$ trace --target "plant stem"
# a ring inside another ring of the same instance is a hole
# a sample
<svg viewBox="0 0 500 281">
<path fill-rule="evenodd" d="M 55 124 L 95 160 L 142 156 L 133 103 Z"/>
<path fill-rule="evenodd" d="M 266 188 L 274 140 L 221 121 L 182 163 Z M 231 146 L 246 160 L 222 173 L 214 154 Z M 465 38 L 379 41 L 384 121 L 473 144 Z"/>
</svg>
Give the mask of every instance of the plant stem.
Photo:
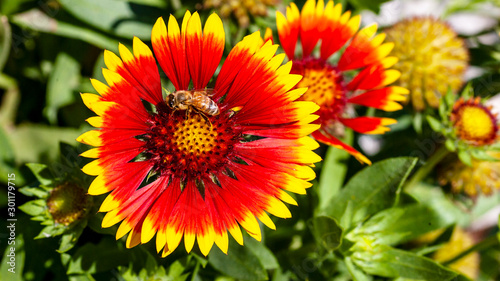
<svg viewBox="0 0 500 281">
<path fill-rule="evenodd" d="M 3 98 L 0 104 L 0 125 L 10 125 L 14 124 L 20 100 L 20 94 L 18 85 L 16 80 L 4 74 L 0 73 L 0 89 L 4 89 L 5 93 Z"/>
<path fill-rule="evenodd" d="M 442 262 L 443 265 L 448 265 L 453 263 L 457 261 L 474 252 L 478 252 L 491 247 L 499 245 L 499 240 L 497 236 L 493 235 L 470 247 L 454 257 L 446 261 Z"/>
<path fill-rule="evenodd" d="M 422 165 L 407 183 L 404 190 L 407 191 L 411 190 L 413 188 L 426 177 L 443 158 L 449 154 L 449 152 L 446 147 L 446 146 L 443 145 L 426 161 L 424 165 Z"/>
</svg>

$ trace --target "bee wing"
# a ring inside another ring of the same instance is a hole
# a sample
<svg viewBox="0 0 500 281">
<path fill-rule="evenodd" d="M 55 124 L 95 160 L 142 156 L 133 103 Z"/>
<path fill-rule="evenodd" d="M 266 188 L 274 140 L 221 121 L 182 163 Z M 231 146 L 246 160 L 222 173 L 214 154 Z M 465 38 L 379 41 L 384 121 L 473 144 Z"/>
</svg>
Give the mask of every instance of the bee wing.
<svg viewBox="0 0 500 281">
<path fill-rule="evenodd" d="M 208 88 L 204 91 L 206 92 L 206 96 L 210 97 L 214 96 L 216 92 L 215 91 L 213 88 Z"/>
</svg>

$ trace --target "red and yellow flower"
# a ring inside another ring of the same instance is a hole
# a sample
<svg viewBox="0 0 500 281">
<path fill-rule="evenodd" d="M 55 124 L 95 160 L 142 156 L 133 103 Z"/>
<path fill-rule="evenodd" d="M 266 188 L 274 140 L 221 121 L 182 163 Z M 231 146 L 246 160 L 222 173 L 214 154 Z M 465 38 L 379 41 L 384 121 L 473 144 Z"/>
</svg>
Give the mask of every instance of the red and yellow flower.
<svg viewBox="0 0 500 281">
<path fill-rule="evenodd" d="M 455 103 L 451 112 L 450 120 L 452 123 L 455 133 L 459 139 L 471 145 L 476 146 L 490 145 L 499 139 L 499 124 L 497 124 L 497 115 L 492 112 L 492 107 L 483 105 L 480 97 L 472 98 L 465 101 L 461 96 Z"/>
<path fill-rule="evenodd" d="M 166 256 L 176 249 L 183 238 L 186 250 L 191 251 L 196 239 L 202 254 L 207 255 L 214 243 L 225 253 L 228 248 L 228 230 L 238 243 L 243 244 L 241 226 L 256 240 L 262 239 L 258 220 L 272 229 L 276 228 L 268 213 L 283 218 L 291 217 L 290 211 L 284 203 L 297 204 L 288 192 L 304 194 L 315 174 L 309 165 L 321 160 L 312 150 L 318 147 L 317 143 L 307 136 L 320 127 L 311 123 L 319 117 L 312 114 L 320 108 L 312 102 L 296 101 L 307 89 L 293 89 L 302 77 L 291 73 L 291 62 L 281 66 L 285 55 L 275 55 L 278 46 L 268 42 L 264 43 L 257 32 L 246 37 L 232 49 L 219 73 L 211 99 L 219 106 L 220 114 L 213 116 L 202 114 L 196 110 L 184 111 L 170 108 L 162 95 L 162 88 L 156 61 L 150 48 L 137 38 L 133 39 L 133 53 L 121 44 L 119 49 L 120 57 L 106 50 L 104 57 L 107 68 L 102 71 L 108 85 L 92 79 L 93 86 L 100 95 L 82 94 L 83 102 L 99 116 L 88 118 L 89 123 L 98 129 L 87 132 L 79 137 L 78 141 L 97 147 L 84 152 L 83 156 L 97 159 L 82 168 L 85 173 L 97 176 L 89 187 L 89 194 L 96 195 L 110 192 L 100 208 L 100 212 L 107 212 L 102 223 L 105 228 L 121 222 L 116 235 L 117 239 L 127 234 L 126 247 L 146 243 L 156 235 L 157 250 Z M 186 12 L 181 27 L 171 15 L 167 26 L 161 17 L 152 30 L 152 44 L 154 53 L 162 69 L 177 91 L 193 89 L 204 89 L 211 79 L 222 57 L 225 37 L 223 26 L 219 17 L 214 14 L 208 18 L 203 31 L 199 15 Z M 152 109 L 147 110 L 143 103 L 149 103 Z"/>
<path fill-rule="evenodd" d="M 395 119 L 371 117 L 353 117 L 352 105 L 360 105 L 388 111 L 395 111 L 403 108 L 398 102 L 406 100 L 407 90 L 397 86 L 387 86 L 400 77 L 400 72 L 389 68 L 397 62 L 397 57 L 387 57 L 393 47 L 393 43 L 383 43 L 385 34 L 375 35 L 377 28 L 376 24 L 360 29 L 360 16 L 351 17 L 350 10 L 342 14 L 342 5 L 329 1 L 325 6 L 323 0 L 308 0 L 300 13 L 294 2 L 287 7 L 286 16 L 277 11 L 277 25 L 280 42 L 288 58 L 293 61 L 292 73 L 300 74 L 304 77 L 295 87 L 309 87 L 308 91 L 300 99 L 316 102 L 321 107 L 318 112 L 321 129 L 311 134 L 316 140 L 345 150 L 364 163 L 371 163 L 369 159 L 355 149 L 339 140 L 346 126 L 362 134 L 382 134 L 390 130 L 387 126 L 396 122 Z M 330 58 L 345 46 L 347 45 L 335 64 L 331 63 Z M 301 43 L 302 56 L 296 56 L 295 51 L 299 38 Z M 318 56 L 314 54 L 314 50 L 319 41 L 322 41 Z M 354 71 L 354 77 L 349 78 Z"/>
</svg>

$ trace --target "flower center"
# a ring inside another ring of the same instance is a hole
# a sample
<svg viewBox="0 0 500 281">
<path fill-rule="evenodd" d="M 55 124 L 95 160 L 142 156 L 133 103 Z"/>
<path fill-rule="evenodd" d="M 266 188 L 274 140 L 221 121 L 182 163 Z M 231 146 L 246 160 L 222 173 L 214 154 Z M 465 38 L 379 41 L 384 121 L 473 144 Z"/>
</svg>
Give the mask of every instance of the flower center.
<svg viewBox="0 0 500 281">
<path fill-rule="evenodd" d="M 70 183 L 65 183 L 58 186 L 51 191 L 47 201 L 48 210 L 55 222 L 65 225 L 68 225 L 82 217 L 85 213 L 88 200 L 84 189 L 77 185 Z"/>
<path fill-rule="evenodd" d="M 241 134 L 234 130 L 232 120 L 225 115 L 209 116 L 203 115 L 193 110 L 187 111 L 179 110 L 173 111 L 165 104 L 159 104 L 157 108 L 158 113 L 152 116 L 150 132 L 146 135 L 145 154 L 155 162 L 155 170 L 162 174 L 170 174 L 183 179 L 187 176 L 196 177 L 223 168 L 232 155 L 233 151 L 233 145 L 241 140 Z"/>
<path fill-rule="evenodd" d="M 489 144 L 495 141 L 498 129 L 495 121 L 495 117 L 484 106 L 477 104 L 472 104 L 468 103 L 461 106 L 454 110 L 452 120 L 454 120 L 454 125 L 460 138 L 466 141 L 479 145 Z"/>
<path fill-rule="evenodd" d="M 326 116 L 330 119 L 335 116 L 340 116 L 343 112 L 347 101 L 345 88 L 343 84 L 343 76 L 332 66 L 326 63 L 324 60 L 311 58 L 307 58 L 303 60 L 294 61 L 291 73 L 299 74 L 303 76 L 302 80 L 297 84 L 296 88 L 309 87 L 305 94 L 301 97 L 301 100 L 313 101 L 318 104 L 321 108 L 318 113 L 321 117 Z"/>
</svg>

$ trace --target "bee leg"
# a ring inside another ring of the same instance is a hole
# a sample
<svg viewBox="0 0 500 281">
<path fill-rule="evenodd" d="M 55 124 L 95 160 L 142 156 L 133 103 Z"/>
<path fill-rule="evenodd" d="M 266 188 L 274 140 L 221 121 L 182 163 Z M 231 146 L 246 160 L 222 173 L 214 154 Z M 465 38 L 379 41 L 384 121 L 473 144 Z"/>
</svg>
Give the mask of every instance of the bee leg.
<svg viewBox="0 0 500 281">
<path fill-rule="evenodd" d="M 206 121 L 210 124 L 210 128 L 214 127 L 213 126 L 213 125 L 207 115 L 202 112 L 201 113 L 200 111 L 201 117 L 202 115 L 205 120 Z"/>
<path fill-rule="evenodd" d="M 188 120 L 190 116 L 191 107 L 188 107 L 187 111 L 186 109 L 185 120 Z"/>
</svg>

